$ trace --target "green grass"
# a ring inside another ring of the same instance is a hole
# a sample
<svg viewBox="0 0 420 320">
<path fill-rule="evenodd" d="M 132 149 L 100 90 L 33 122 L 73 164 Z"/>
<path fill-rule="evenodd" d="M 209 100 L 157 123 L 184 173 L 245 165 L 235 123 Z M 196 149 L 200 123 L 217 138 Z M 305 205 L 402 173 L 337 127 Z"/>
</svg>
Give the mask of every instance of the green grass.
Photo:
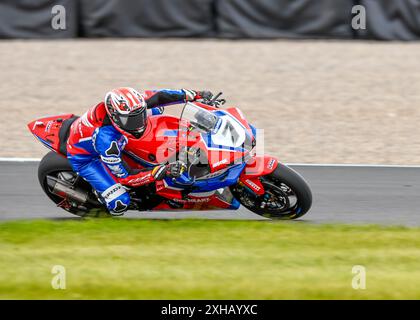
<svg viewBox="0 0 420 320">
<path fill-rule="evenodd" d="M 0 222 L 0 299 L 39 299 L 209 299 L 323 299 L 328 298 L 345 299 L 420 298 L 420 228 L 328 225 L 310 225 L 298 222 L 202 221 L 195 220 L 161 221 L 110 219 L 99 220 Z M 66 290 L 55 290 L 51 288 L 52 270 L 53 265 L 63 265 L 66 269 Z M 351 271 L 354 265 L 366 266 L 367 277 L 365 290 L 354 290 L 351 285 L 353 275 Z"/>
</svg>

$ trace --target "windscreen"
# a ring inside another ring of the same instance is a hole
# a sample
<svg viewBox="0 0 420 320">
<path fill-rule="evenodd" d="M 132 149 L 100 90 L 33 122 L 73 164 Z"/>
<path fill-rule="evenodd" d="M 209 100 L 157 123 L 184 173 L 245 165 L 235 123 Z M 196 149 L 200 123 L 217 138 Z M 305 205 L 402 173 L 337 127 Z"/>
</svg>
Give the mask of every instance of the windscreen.
<svg viewBox="0 0 420 320">
<path fill-rule="evenodd" d="M 187 103 L 184 107 L 181 118 L 188 121 L 189 123 L 197 129 L 204 132 L 211 132 L 215 127 L 218 121 L 218 117 L 214 114 L 210 112 L 191 103 Z"/>
<path fill-rule="evenodd" d="M 247 138 L 246 130 L 240 122 L 228 113 L 222 112 L 217 115 L 207 110 L 190 103 L 186 103 L 181 117 L 193 126 L 193 129 L 208 134 L 212 145 L 217 146 L 223 146 L 236 148 L 239 147 L 246 148 L 245 146 Z"/>
</svg>

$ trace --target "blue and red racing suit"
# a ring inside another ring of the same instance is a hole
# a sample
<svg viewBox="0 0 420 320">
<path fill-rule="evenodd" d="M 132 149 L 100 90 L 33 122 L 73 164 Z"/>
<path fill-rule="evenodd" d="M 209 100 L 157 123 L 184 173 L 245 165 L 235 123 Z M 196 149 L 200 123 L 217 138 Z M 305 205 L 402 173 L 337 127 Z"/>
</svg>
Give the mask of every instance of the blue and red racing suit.
<svg viewBox="0 0 420 320">
<path fill-rule="evenodd" d="M 72 124 L 67 145 L 67 156 L 75 172 L 76 172 L 92 185 L 111 213 L 118 214 L 126 211 L 130 203 L 130 197 L 126 190 L 120 183 L 128 178 L 139 178 L 143 184 L 153 182 L 154 180 L 150 169 L 140 172 L 131 171 L 122 160 L 121 153 L 128 141 L 127 137 L 113 126 L 106 112 L 105 105 L 102 101 L 90 109 Z M 196 98 L 191 96 L 194 91 L 186 90 L 173 90 L 165 89 L 157 91 L 144 91 L 144 95 L 149 115 L 160 115 L 163 111 L 162 106 L 190 101 Z"/>
</svg>

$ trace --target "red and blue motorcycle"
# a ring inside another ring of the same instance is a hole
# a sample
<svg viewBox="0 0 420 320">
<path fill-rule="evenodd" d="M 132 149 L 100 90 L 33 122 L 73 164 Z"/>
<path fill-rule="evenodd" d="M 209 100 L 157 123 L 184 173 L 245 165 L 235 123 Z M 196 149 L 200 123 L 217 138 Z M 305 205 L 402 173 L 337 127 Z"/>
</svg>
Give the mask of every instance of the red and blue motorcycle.
<svg viewBox="0 0 420 320">
<path fill-rule="evenodd" d="M 259 153 L 258 132 L 245 118 L 238 108 L 220 108 L 225 102 L 220 93 L 210 100 L 185 103 L 181 117 L 165 115 L 149 116 L 147 129 L 140 139 L 130 138 L 124 150 L 123 159 L 131 167 L 140 169 L 178 160 L 184 162 L 186 169 L 179 178 L 168 178 L 142 187 L 128 188 L 132 202 L 131 209 L 142 211 L 153 210 L 236 210 L 242 205 L 251 211 L 261 216 L 278 219 L 295 219 L 301 217 L 310 209 L 312 202 L 311 190 L 305 180 L 294 170 L 278 162 L 277 158 Z M 38 170 L 39 181 L 44 191 L 50 199 L 60 207 L 78 216 L 90 216 L 106 210 L 89 183 L 73 171 L 66 157 L 66 144 L 71 124 L 78 118 L 73 113 L 37 119 L 28 124 L 30 130 L 38 140 L 51 150 L 40 162 Z"/>
</svg>

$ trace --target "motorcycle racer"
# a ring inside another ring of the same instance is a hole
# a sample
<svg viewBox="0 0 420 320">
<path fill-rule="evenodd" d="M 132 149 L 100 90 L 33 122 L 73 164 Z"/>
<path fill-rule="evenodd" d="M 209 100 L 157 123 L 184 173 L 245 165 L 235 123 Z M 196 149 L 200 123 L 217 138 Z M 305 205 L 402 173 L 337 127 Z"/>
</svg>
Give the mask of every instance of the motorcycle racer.
<svg viewBox="0 0 420 320">
<path fill-rule="evenodd" d="M 212 93 L 208 91 L 197 91 L 184 89 L 178 90 L 167 89 L 154 91 L 148 90 L 141 93 L 130 87 L 121 87 L 108 92 L 104 100 L 91 108 L 71 125 L 69 137 L 67 143 L 67 156 L 74 170 L 87 181 L 91 184 L 112 215 L 122 215 L 130 206 L 130 197 L 123 185 L 131 187 L 137 187 L 157 181 L 167 177 L 178 177 L 184 169 L 183 164 L 179 161 L 142 170 L 129 168 L 121 158 L 122 152 L 128 141 L 128 137 L 140 139 L 148 125 L 147 116 L 162 114 L 164 106 L 200 99 L 211 99 Z"/>
</svg>

